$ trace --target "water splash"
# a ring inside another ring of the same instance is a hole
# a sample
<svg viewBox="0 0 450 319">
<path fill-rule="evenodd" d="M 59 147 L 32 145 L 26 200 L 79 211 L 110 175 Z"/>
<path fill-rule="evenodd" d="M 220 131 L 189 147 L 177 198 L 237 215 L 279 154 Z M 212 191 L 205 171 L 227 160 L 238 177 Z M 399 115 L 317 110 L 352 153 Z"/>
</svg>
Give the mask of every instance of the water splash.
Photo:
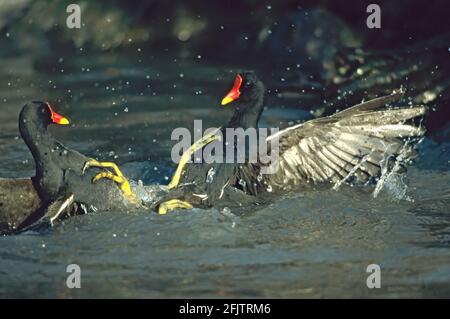
<svg viewBox="0 0 450 319">
<path fill-rule="evenodd" d="M 392 199 L 401 200 L 413 201 L 413 199 L 407 195 L 408 186 L 404 180 L 405 176 L 405 167 L 413 160 L 413 146 L 417 145 L 423 141 L 423 138 L 418 140 L 413 138 L 408 138 L 405 141 L 398 155 L 394 157 L 388 154 L 388 146 L 383 154 L 383 160 L 379 163 L 381 168 L 380 177 L 377 179 L 375 187 L 372 193 L 373 198 L 377 198 L 383 189 Z M 334 183 L 333 190 L 338 190 L 342 184 L 348 184 L 352 185 L 351 179 L 356 173 L 359 168 L 369 159 L 372 154 L 372 152 L 362 157 L 360 161 L 354 166 L 346 176 Z"/>
<path fill-rule="evenodd" d="M 402 200 L 413 201 L 412 197 L 406 196 L 408 187 L 404 180 L 405 175 L 404 172 L 404 167 L 411 163 L 414 146 L 420 144 L 424 138 L 416 139 L 418 138 L 407 138 L 405 141 L 397 157 L 395 157 L 393 162 L 391 161 L 391 157 L 386 156 L 380 164 L 381 168 L 381 175 L 372 194 L 375 199 L 383 189 L 396 200 Z M 419 125 L 419 129 L 422 128 L 422 118 Z"/>
<path fill-rule="evenodd" d="M 338 190 L 343 183 L 344 183 L 352 177 L 356 172 L 367 160 L 372 154 L 374 152 L 371 152 L 367 154 L 353 167 L 345 177 L 335 183 L 333 187 L 333 190 Z"/>
<path fill-rule="evenodd" d="M 136 194 L 140 198 L 144 204 L 150 205 L 158 200 L 164 196 L 167 192 L 166 186 L 162 185 L 155 184 L 151 185 L 144 185 L 140 179 L 138 182 L 130 180 L 130 185 L 132 189 Z"/>
</svg>

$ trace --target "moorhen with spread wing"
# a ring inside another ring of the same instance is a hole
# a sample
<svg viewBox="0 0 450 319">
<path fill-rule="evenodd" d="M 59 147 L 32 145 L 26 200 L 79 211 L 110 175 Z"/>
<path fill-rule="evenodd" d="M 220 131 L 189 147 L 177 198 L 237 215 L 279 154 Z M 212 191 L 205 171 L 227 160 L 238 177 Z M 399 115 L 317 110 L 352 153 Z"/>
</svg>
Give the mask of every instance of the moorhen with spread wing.
<svg viewBox="0 0 450 319">
<path fill-rule="evenodd" d="M 376 181 L 380 176 L 383 168 L 390 170 L 395 169 L 393 163 L 400 163 L 395 168 L 404 167 L 414 156 L 414 146 L 418 139 L 424 135 L 425 129 L 412 123 L 413 119 L 423 117 L 428 108 L 421 105 L 389 109 L 388 105 L 401 99 L 404 92 L 400 90 L 389 95 L 377 98 L 364 102 L 330 116 L 311 120 L 282 130 L 266 138 L 267 147 L 270 151 L 272 139 L 278 139 L 278 168 L 270 174 L 262 174 L 260 169 L 264 166 L 260 162 L 199 164 L 187 163 L 196 151 L 200 150 L 216 139 L 213 132 L 197 142 L 183 155 L 169 186 L 170 192 L 157 206 L 159 212 L 164 213 L 177 208 L 190 208 L 194 206 L 213 206 L 223 199 L 233 198 L 238 201 L 249 202 L 249 197 L 256 199 L 265 197 L 260 195 L 292 189 L 306 183 L 314 184 L 332 182 L 337 186 L 343 183 L 355 184 Z M 222 99 L 222 105 L 234 105 L 234 114 L 228 124 L 220 129 L 223 134 L 226 128 L 257 128 L 259 119 L 263 110 L 264 86 L 253 71 L 237 74 L 232 90 Z"/>
</svg>

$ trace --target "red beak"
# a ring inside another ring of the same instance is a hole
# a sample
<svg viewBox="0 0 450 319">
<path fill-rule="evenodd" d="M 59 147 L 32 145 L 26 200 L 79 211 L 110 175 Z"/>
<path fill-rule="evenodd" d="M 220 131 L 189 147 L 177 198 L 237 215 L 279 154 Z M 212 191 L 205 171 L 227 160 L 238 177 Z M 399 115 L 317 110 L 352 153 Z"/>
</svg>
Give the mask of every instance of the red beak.
<svg viewBox="0 0 450 319">
<path fill-rule="evenodd" d="M 242 76 L 239 74 L 237 74 L 233 87 L 226 96 L 222 99 L 221 104 L 221 105 L 225 105 L 239 98 L 241 93 L 240 90 L 243 80 Z"/>
<path fill-rule="evenodd" d="M 47 105 L 51 113 L 51 118 L 53 123 L 60 125 L 67 125 L 69 124 L 69 120 L 61 115 L 59 114 L 54 111 L 52 106 L 47 102 Z"/>
</svg>

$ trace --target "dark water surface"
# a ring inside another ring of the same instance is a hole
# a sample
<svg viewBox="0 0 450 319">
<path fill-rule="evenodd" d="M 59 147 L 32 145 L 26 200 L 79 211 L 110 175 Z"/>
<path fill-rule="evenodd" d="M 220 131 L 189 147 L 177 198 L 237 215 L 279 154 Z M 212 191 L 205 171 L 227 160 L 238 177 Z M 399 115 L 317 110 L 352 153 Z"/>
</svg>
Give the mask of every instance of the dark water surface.
<svg viewBox="0 0 450 319">
<path fill-rule="evenodd" d="M 151 213 L 127 214 L 117 212 L 93 214 L 71 218 L 44 234 L 28 233 L 0 238 L 0 297 L 338 297 L 450 297 L 450 152 L 448 144 L 436 145 L 427 139 L 420 146 L 421 157 L 400 186 L 388 185 L 391 190 L 373 199 L 372 189 L 343 187 L 338 190 L 308 191 L 281 199 L 258 211 L 236 214 L 228 210 L 195 210 L 159 216 Z M 49 100 L 72 121 L 71 127 L 53 127 L 52 132 L 64 143 L 88 155 L 121 163 L 131 177 L 142 179 L 146 184 L 167 182 L 174 168 L 170 160 L 171 132 L 176 127 L 193 128 L 193 119 L 203 119 L 205 128 L 224 123 L 232 112 L 218 106 L 232 76 L 229 68 L 204 62 L 202 57 L 189 63 L 153 57 L 146 53 L 136 53 L 135 57 L 119 54 L 85 55 L 78 53 L 31 63 L 27 57 L 13 57 L 0 61 L 0 177 L 30 177 L 34 171 L 33 161 L 18 132 L 17 119 L 21 106 L 29 100 Z M 285 108 L 281 105 L 272 105 L 263 116 L 263 126 L 285 126 L 305 117 L 303 112 Z M 66 266 L 72 263 L 80 265 L 82 272 L 82 289 L 66 288 Z M 382 289 L 368 289 L 366 267 L 373 263 L 381 265 Z M 395 196 L 406 191 L 399 201 Z"/>
</svg>

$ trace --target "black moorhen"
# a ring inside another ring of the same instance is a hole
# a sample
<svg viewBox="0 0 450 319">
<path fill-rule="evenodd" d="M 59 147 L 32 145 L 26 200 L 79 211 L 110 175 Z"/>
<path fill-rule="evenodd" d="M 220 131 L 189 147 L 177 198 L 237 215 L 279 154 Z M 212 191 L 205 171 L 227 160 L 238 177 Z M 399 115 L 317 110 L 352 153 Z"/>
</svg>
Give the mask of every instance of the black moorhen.
<svg viewBox="0 0 450 319">
<path fill-rule="evenodd" d="M 172 179 L 168 186 L 170 192 L 157 205 L 159 214 L 163 214 L 175 208 L 192 208 L 192 204 L 199 207 L 207 207 L 215 205 L 220 201 L 225 203 L 236 199 L 240 202 L 248 201 L 253 202 L 254 198 L 248 197 L 236 187 L 225 187 L 234 183 L 230 177 L 236 175 L 242 165 L 236 160 L 231 163 L 226 161 L 227 151 L 227 145 L 220 142 L 217 136 L 225 137 L 227 128 L 241 128 L 245 130 L 249 128 L 256 128 L 263 109 L 262 107 L 265 89 L 263 84 L 252 71 L 241 72 L 236 76 L 233 87 L 220 103 L 226 105 L 236 100 L 234 114 L 228 124 L 211 133 L 192 145 L 190 149 L 184 154 Z M 218 141 L 219 147 L 223 147 L 222 154 L 223 158 L 221 162 L 205 163 L 200 164 L 186 163 L 196 151 L 200 150 L 206 145 Z M 237 156 L 238 141 L 234 139 L 234 157 Z M 243 145 L 248 148 L 248 142 Z M 248 155 L 247 151 L 242 153 Z"/>
<path fill-rule="evenodd" d="M 192 154 L 215 139 L 209 135 L 197 142 L 184 154 L 169 186 L 170 192 L 159 204 L 158 209 L 161 214 L 177 208 L 189 208 L 193 206 L 213 206 L 227 194 L 234 194 L 235 199 L 248 203 L 248 196 L 252 196 L 271 193 L 309 183 L 334 182 L 337 187 L 342 183 L 367 183 L 377 179 L 381 174 L 382 168 L 393 169 L 392 164 L 397 158 L 397 169 L 414 157 L 413 143 L 425 134 L 425 129 L 407 121 L 424 116 L 427 110 L 425 106 L 413 106 L 402 108 L 387 108 L 388 104 L 398 101 L 404 92 L 399 91 L 386 96 L 367 101 L 330 116 L 316 119 L 284 129 L 266 139 L 269 151 L 272 140 L 278 138 L 278 168 L 271 174 L 261 174 L 262 163 L 226 164 L 185 164 Z M 235 105 L 234 115 L 226 126 L 220 129 L 223 133 L 226 127 L 237 128 L 256 128 L 263 108 L 264 87 L 253 72 L 246 72 L 237 75 L 232 90 L 222 99 L 222 105 L 231 103 Z"/>
<path fill-rule="evenodd" d="M 113 209 L 122 210 L 132 210 L 142 207 L 140 201 L 132 191 L 127 179 L 123 175 L 114 163 L 97 161 L 89 158 L 74 150 L 67 148 L 53 137 L 47 129 L 50 124 L 68 125 L 69 121 L 64 117 L 55 112 L 54 108 L 47 102 L 34 101 L 25 105 L 20 113 L 19 122 L 19 129 L 23 139 L 30 150 L 35 161 L 36 175 L 32 178 L 32 182 L 43 203 L 49 205 L 56 203 L 56 210 L 52 210 L 50 219 L 54 219 L 56 214 L 61 213 L 60 208 L 64 209 L 78 205 L 85 210 L 89 209 L 105 211 Z M 110 179 L 117 183 L 120 187 L 115 184 L 102 179 Z M 115 173 L 109 172 L 108 167 Z M 87 170 L 90 166 L 94 169 Z"/>
</svg>

